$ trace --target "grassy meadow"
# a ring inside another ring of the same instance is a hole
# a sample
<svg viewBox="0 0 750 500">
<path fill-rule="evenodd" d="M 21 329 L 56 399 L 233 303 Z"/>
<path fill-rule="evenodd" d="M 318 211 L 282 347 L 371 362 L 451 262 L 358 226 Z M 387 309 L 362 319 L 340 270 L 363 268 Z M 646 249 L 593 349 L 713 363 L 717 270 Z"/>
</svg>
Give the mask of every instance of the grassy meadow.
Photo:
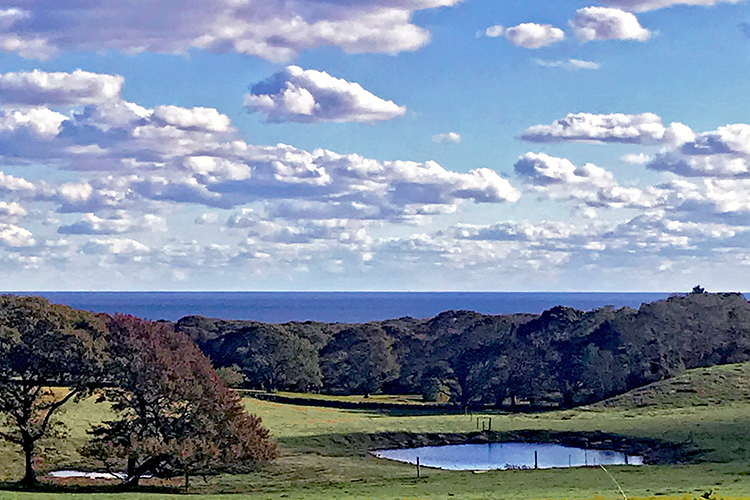
<svg viewBox="0 0 750 500">
<path fill-rule="evenodd" d="M 712 497 L 750 497 L 750 363 L 697 370 L 597 405 L 565 411 L 530 414 L 489 413 L 478 415 L 364 411 L 282 404 L 248 398 L 244 400 L 249 411 L 260 415 L 279 442 L 282 457 L 261 472 L 234 476 L 225 475 L 191 482 L 191 492 L 206 498 L 228 497 L 234 500 L 275 498 L 335 500 L 340 499 L 584 499 L 623 498 L 610 476 L 599 468 L 497 471 L 483 473 L 453 472 L 425 469 L 418 479 L 413 466 L 375 459 L 368 455 L 368 434 L 384 432 L 436 433 L 466 433 L 476 431 L 476 417 L 491 415 L 493 430 L 601 431 L 638 438 L 654 438 L 688 445 L 701 451 L 691 464 L 631 467 L 613 466 L 607 469 L 629 498 L 662 496 L 689 500 L 711 492 Z M 70 429 L 68 440 L 50 443 L 41 468 L 49 470 L 62 467 L 91 467 L 95 465 L 82 463 L 75 450 L 85 439 L 88 426 L 109 416 L 109 408 L 90 399 L 70 406 L 62 417 Z M 179 480 L 167 484 L 174 487 L 173 493 L 96 493 L 75 490 L 74 484 L 67 483 L 63 493 L 26 493 L 0 490 L 0 499 L 34 500 L 40 498 L 76 499 L 185 498 L 178 490 Z M 21 477 L 21 456 L 5 444 L 0 449 L 0 479 L 7 481 Z"/>
</svg>

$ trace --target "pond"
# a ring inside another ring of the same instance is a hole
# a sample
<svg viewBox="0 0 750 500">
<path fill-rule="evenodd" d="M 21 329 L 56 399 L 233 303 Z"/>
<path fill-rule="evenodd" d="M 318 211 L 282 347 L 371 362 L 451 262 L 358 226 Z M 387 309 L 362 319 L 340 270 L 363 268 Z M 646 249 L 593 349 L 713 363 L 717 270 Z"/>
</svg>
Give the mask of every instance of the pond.
<svg viewBox="0 0 750 500">
<path fill-rule="evenodd" d="M 371 453 L 376 457 L 416 464 L 418 457 L 421 466 L 450 470 L 485 470 L 535 468 L 551 468 L 608 465 L 643 465 L 643 458 L 638 456 L 629 456 L 620 452 L 577 448 L 554 444 L 528 443 L 506 443 L 448 445 L 405 449 L 377 450 Z"/>
<path fill-rule="evenodd" d="M 47 473 L 49 477 L 60 478 L 77 478 L 100 479 L 125 479 L 125 473 L 121 473 L 115 472 L 116 473 L 104 472 L 94 472 L 74 470 L 59 470 Z"/>
</svg>

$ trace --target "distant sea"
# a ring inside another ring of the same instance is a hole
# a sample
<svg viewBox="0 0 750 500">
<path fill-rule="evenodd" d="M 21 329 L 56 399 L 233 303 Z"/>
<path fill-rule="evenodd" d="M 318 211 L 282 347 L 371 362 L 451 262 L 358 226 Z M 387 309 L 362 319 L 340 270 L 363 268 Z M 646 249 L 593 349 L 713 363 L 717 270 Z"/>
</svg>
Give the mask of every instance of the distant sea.
<svg viewBox="0 0 750 500">
<path fill-rule="evenodd" d="M 606 305 L 637 308 L 643 303 L 668 298 L 669 293 L 599 293 L 515 292 L 24 292 L 17 295 L 37 295 L 46 297 L 52 302 L 94 312 L 125 313 L 152 320 L 162 319 L 175 321 L 185 316 L 196 315 L 216 318 L 253 320 L 271 323 L 312 320 L 316 321 L 357 323 L 410 316 L 416 318 L 428 318 L 447 310 L 470 310 L 487 314 L 539 313 L 558 304 L 584 310 L 590 310 Z"/>
</svg>

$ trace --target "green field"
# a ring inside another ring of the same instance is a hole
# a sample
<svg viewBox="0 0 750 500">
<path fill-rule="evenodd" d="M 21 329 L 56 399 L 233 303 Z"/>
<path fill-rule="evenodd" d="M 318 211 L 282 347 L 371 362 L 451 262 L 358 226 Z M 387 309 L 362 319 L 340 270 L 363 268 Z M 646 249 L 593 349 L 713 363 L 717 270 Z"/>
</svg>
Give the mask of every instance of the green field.
<svg viewBox="0 0 750 500">
<path fill-rule="evenodd" d="M 190 491 L 208 499 L 232 493 L 231 499 L 296 498 L 330 500 L 350 498 L 374 499 L 582 499 L 595 497 L 622 498 L 613 481 L 602 469 L 584 468 L 571 470 L 472 472 L 423 471 L 423 478 L 416 478 L 415 467 L 371 458 L 366 452 L 373 445 L 368 435 L 383 432 L 436 433 L 466 433 L 476 431 L 476 415 L 417 415 L 402 411 L 399 415 L 367 411 L 287 405 L 246 398 L 247 409 L 261 416 L 279 442 L 283 456 L 261 473 L 194 480 Z M 558 431 L 601 431 L 638 438 L 654 438 L 687 445 L 702 451 L 691 464 L 607 468 L 629 497 L 667 496 L 695 498 L 711 490 L 724 497 L 750 496 L 750 365 L 730 365 L 689 372 L 685 375 L 594 406 L 567 411 L 532 414 L 491 414 L 493 430 L 504 431 L 531 429 Z M 68 440 L 50 444 L 55 451 L 45 456 L 44 469 L 83 465 L 74 449 L 84 441 L 89 423 L 99 421 L 109 414 L 106 406 L 88 400 L 70 407 L 63 417 L 71 429 Z M 0 499 L 27 499 L 48 498 L 97 500 L 107 498 L 182 498 L 176 480 L 174 493 L 157 494 L 145 493 L 113 494 L 84 492 L 50 493 L 25 493 L 0 490 Z M 9 446 L 0 448 L 0 479 L 9 480 L 21 477 L 21 457 Z"/>
</svg>

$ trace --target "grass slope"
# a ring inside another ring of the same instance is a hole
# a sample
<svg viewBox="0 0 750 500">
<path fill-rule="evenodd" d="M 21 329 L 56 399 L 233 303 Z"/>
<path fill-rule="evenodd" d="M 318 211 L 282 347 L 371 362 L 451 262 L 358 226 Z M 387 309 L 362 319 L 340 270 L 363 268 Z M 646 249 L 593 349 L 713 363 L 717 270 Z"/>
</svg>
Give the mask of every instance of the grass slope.
<svg viewBox="0 0 750 500">
<path fill-rule="evenodd" d="M 717 405 L 729 403 L 750 402 L 750 363 L 721 365 L 690 370 L 676 377 L 651 384 L 598 403 L 593 407 L 606 408 L 681 407 Z"/>
</svg>

